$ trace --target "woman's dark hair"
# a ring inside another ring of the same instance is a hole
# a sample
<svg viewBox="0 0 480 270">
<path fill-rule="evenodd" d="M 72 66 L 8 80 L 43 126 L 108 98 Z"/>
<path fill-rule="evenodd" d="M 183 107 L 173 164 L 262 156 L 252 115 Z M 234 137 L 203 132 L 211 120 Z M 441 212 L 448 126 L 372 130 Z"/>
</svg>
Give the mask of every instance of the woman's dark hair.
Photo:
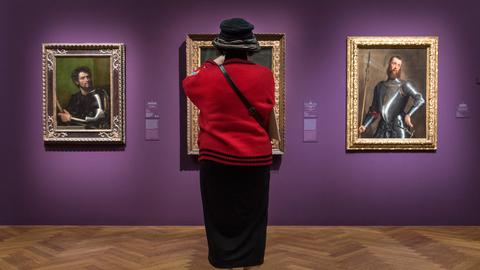
<svg viewBox="0 0 480 270">
<path fill-rule="evenodd" d="M 236 58 L 245 59 L 249 56 L 251 56 L 257 52 L 248 51 L 244 50 L 218 50 L 219 54 L 221 55 L 225 55 L 226 58 Z"/>
</svg>

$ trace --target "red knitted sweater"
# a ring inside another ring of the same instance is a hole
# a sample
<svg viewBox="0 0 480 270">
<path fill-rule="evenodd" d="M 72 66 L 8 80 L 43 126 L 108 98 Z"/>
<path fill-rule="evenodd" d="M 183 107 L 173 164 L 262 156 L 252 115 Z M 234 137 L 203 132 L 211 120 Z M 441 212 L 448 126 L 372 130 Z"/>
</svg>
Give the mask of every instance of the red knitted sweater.
<svg viewBox="0 0 480 270">
<path fill-rule="evenodd" d="M 230 165 L 251 166 L 270 165 L 272 161 L 272 148 L 268 134 L 248 112 L 245 106 L 228 83 L 217 65 L 209 59 L 201 67 L 183 80 L 183 87 L 186 94 L 189 98 L 200 110 L 199 121 L 200 132 L 198 138 L 198 143 L 200 151 L 199 160 L 207 159 Z M 249 61 L 240 59 L 229 59 L 224 62 L 225 69 L 242 93 L 256 109 L 267 125 L 268 116 L 274 105 L 274 80 L 271 71 L 267 68 Z"/>
</svg>

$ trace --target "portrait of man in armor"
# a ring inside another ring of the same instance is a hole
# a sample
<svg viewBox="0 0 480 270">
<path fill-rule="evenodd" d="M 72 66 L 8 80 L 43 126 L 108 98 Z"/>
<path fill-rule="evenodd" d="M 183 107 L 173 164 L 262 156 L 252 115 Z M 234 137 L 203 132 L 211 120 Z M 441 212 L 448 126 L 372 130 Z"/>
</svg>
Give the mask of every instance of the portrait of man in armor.
<svg viewBox="0 0 480 270">
<path fill-rule="evenodd" d="M 423 96 L 416 88 L 413 82 L 407 80 L 403 80 L 401 76 L 403 60 L 401 56 L 395 55 L 390 57 L 386 73 L 388 78 L 377 83 L 374 89 L 372 103 L 359 128 L 359 133 L 363 134 L 374 121 L 380 120 L 373 135 L 374 138 L 410 138 L 414 136 L 414 126 L 412 122 L 412 116 L 425 102 Z M 407 106 L 412 99 L 413 104 Z"/>
<path fill-rule="evenodd" d="M 425 65 L 421 65 L 426 57 L 424 50 L 408 49 L 397 49 L 379 50 L 362 50 L 363 61 L 361 65 L 360 98 L 362 102 L 360 105 L 358 133 L 361 138 L 389 138 L 396 139 L 417 138 L 425 136 L 425 75 Z"/>
<path fill-rule="evenodd" d="M 90 144 L 102 145 L 112 144 L 125 145 L 125 45 L 121 43 L 46 43 L 42 45 L 43 113 L 43 139 L 45 144 L 73 144 L 77 145 Z"/>
<path fill-rule="evenodd" d="M 429 151 L 436 150 L 437 144 L 437 93 L 438 71 L 438 37 L 432 36 L 348 36 L 347 41 L 347 114 L 346 150 L 351 151 L 419 151 Z"/>
<path fill-rule="evenodd" d="M 57 98 L 57 109 L 58 121 L 60 126 L 66 126 L 74 128 L 89 129 L 102 129 L 109 128 L 109 97 L 108 93 L 105 89 L 94 87 L 91 69 L 87 66 L 79 66 L 74 69 L 70 75 L 71 82 L 78 88 L 69 92 L 72 93 L 68 99 L 66 106 L 62 106 Z"/>
</svg>

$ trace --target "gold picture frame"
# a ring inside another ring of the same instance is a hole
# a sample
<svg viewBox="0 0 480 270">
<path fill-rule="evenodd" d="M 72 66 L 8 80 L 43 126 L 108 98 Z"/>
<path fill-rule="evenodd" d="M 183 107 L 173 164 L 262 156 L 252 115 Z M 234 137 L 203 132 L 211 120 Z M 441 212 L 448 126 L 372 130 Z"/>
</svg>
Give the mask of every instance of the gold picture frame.
<svg viewBox="0 0 480 270">
<path fill-rule="evenodd" d="M 285 34 L 254 34 L 259 42 L 262 49 L 259 53 L 253 55 L 252 61 L 266 66 L 270 68 L 273 74 L 275 83 L 275 105 L 274 110 L 279 129 L 280 141 L 272 141 L 272 153 L 275 155 L 282 155 L 285 150 Z M 186 74 L 190 74 L 202 64 L 206 60 L 214 56 L 216 52 L 211 42 L 218 34 L 188 34 L 186 40 Z M 197 144 L 198 132 L 199 132 L 198 119 L 199 110 L 191 101 L 187 99 L 187 151 L 188 155 L 199 155 L 199 149 Z"/>
<path fill-rule="evenodd" d="M 125 144 L 125 46 L 121 43 L 46 43 L 42 45 L 43 69 L 43 137 L 44 143 L 102 144 Z M 82 93 L 78 78 L 81 72 L 89 75 L 90 82 Z M 66 121 L 60 116 L 68 112 L 69 116 Z M 87 98 L 86 103 L 78 100 Z M 90 107 L 87 111 L 86 107 Z"/>
<path fill-rule="evenodd" d="M 432 151 L 437 149 L 437 109 L 438 43 L 438 37 L 429 36 L 421 37 L 364 37 L 352 36 L 347 38 L 347 100 L 346 149 L 354 151 L 371 150 L 396 151 Z M 394 95 L 374 90 L 382 82 L 392 79 L 390 67 L 392 59 L 400 58 L 401 68 L 398 82 L 403 86 L 396 91 L 402 95 L 403 101 L 408 103 L 395 103 L 401 112 L 396 117 L 400 124 L 384 124 L 393 122 L 383 121 L 387 114 L 393 115 L 390 110 L 393 99 L 386 99 Z M 383 110 L 374 111 L 375 104 L 381 104 L 373 101 L 375 95 L 379 101 L 383 98 Z M 365 121 L 367 114 L 375 115 L 374 121 L 376 128 Z M 411 88 L 416 95 L 412 97 L 411 92 L 402 90 L 406 82 Z M 421 104 L 413 115 L 408 112 L 414 105 Z M 407 114 L 411 121 L 412 126 L 407 125 L 405 118 Z M 404 137 L 399 136 L 393 129 L 400 130 Z M 360 127 L 367 126 L 366 130 Z M 381 131 L 377 131 L 381 127 Z"/>
</svg>

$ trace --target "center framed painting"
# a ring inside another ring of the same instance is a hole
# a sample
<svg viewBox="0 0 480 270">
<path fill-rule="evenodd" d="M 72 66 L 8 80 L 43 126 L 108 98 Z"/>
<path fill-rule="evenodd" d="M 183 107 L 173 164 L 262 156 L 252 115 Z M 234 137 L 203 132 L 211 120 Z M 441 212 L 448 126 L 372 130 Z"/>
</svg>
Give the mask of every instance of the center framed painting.
<svg viewBox="0 0 480 270">
<path fill-rule="evenodd" d="M 275 118 L 278 124 L 280 140 L 272 140 L 272 153 L 275 155 L 282 155 L 285 150 L 285 82 L 285 34 L 255 34 L 261 48 L 259 52 L 252 55 L 250 60 L 258 64 L 268 67 L 273 73 L 275 84 L 275 105 L 274 110 Z M 207 60 L 218 56 L 217 50 L 213 47 L 212 42 L 218 34 L 188 34 L 186 41 L 186 74 L 190 74 L 199 67 Z M 188 155 L 199 155 L 199 148 L 197 142 L 199 130 L 198 120 L 199 110 L 187 97 L 187 149 Z"/>
<path fill-rule="evenodd" d="M 359 151 L 364 150 L 432 151 L 437 149 L 437 95 L 438 53 L 438 37 L 347 37 L 347 125 L 346 144 L 347 150 Z"/>
</svg>

